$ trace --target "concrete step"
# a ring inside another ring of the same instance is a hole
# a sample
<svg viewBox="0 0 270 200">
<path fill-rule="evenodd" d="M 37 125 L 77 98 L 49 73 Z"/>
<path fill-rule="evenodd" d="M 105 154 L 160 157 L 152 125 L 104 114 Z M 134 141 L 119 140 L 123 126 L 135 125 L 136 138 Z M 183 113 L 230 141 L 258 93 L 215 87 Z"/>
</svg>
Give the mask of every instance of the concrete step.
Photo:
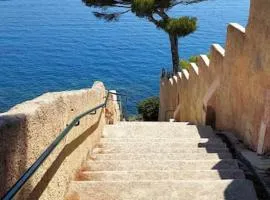
<svg viewBox="0 0 270 200">
<path fill-rule="evenodd" d="M 92 153 L 220 153 L 229 152 L 228 148 L 190 148 L 172 147 L 168 146 L 164 147 L 146 146 L 135 147 L 132 146 L 128 147 L 111 147 L 97 148 L 93 149 Z"/>
<path fill-rule="evenodd" d="M 69 191 L 66 196 L 67 200 L 73 199 L 88 200 L 110 200 L 114 199 L 121 200 L 144 200 L 148 199 L 163 200 L 257 200 L 256 195 L 252 183 L 247 180 L 226 180 L 204 181 L 188 181 L 184 180 L 185 181 L 114 181 L 100 181 L 96 182 L 92 181 L 74 181 L 70 183 Z"/>
<path fill-rule="evenodd" d="M 136 126 L 129 125 L 125 126 L 117 125 L 106 126 L 104 129 L 103 133 L 103 137 L 107 138 L 117 138 L 121 137 L 128 138 L 126 137 L 133 138 L 142 138 L 140 137 L 147 138 L 151 137 L 158 138 L 176 138 L 174 137 L 180 138 L 178 137 L 187 138 L 219 138 L 213 132 L 212 128 L 208 126 L 183 125 L 175 125 L 172 123 L 167 123 L 164 125 L 159 125 L 159 123 L 156 123 L 156 125 L 145 125 L 143 122 L 142 125 L 134 125 Z"/>
<path fill-rule="evenodd" d="M 150 137 L 144 138 L 127 138 L 121 137 L 119 138 L 101 138 L 100 143 L 106 143 L 110 142 L 115 143 L 121 142 L 125 143 L 129 143 L 133 142 L 135 143 L 144 142 L 165 143 L 205 143 L 218 143 L 216 144 L 223 143 L 221 144 L 225 143 L 220 139 L 222 138 L 184 138 L 180 137 L 172 138 L 165 138 L 167 137 L 161 138 L 154 138 Z"/>
<path fill-rule="evenodd" d="M 154 122 L 141 121 L 137 121 L 127 122 L 121 121 L 116 124 L 112 125 L 107 125 L 104 127 L 116 127 L 121 128 L 144 127 L 152 128 L 153 127 L 163 127 L 161 128 L 168 127 L 176 127 L 180 128 L 188 126 L 195 126 L 193 125 L 189 125 L 189 122 L 177 122 L 173 123 L 167 122 L 158 122 L 160 121 Z"/>
<path fill-rule="evenodd" d="M 167 148 L 165 147 L 177 148 L 181 147 L 182 148 L 194 148 L 198 147 L 215 148 L 225 148 L 227 144 L 223 143 L 210 143 L 212 142 L 204 143 L 199 143 L 189 142 L 184 143 L 170 142 L 171 143 L 165 142 L 160 143 L 156 142 L 103 142 L 105 143 L 100 143 L 96 146 L 100 148 L 106 147 L 109 148 L 126 148 L 124 147 L 131 148 L 129 147 L 135 148 L 139 148 L 143 146 L 145 146 L 153 148 Z"/>
<path fill-rule="evenodd" d="M 231 159 L 232 155 L 231 154 L 226 152 L 227 153 L 147 153 L 143 154 L 135 153 L 120 153 L 110 154 L 112 153 L 106 154 L 95 154 L 89 155 L 89 159 L 96 160 L 199 160 L 197 159 L 204 160 L 227 159 Z"/>
<path fill-rule="evenodd" d="M 188 125 L 191 123 L 187 122 L 175 122 L 173 123 L 169 122 L 165 122 L 153 121 L 155 122 L 149 121 L 151 122 L 145 121 L 121 121 L 114 125 L 119 126 L 126 126 L 124 127 L 131 126 L 158 126 L 156 125 L 161 126 L 181 126 Z"/>
<path fill-rule="evenodd" d="M 232 159 L 224 159 L 222 160 L 166 160 L 143 160 L 145 161 L 138 160 L 134 160 L 131 162 L 127 160 L 117 160 L 95 161 L 90 160 L 86 162 L 82 168 L 82 171 L 125 171 L 148 170 L 208 170 L 215 169 L 219 170 L 224 169 L 238 169 L 238 165 L 236 160 Z"/>
<path fill-rule="evenodd" d="M 245 179 L 244 173 L 240 170 L 194 170 L 188 170 L 166 171 L 162 170 L 158 171 L 157 170 L 153 171 L 98 171 L 84 171 L 80 173 L 77 180 L 108 181 L 128 181 L 151 180 L 211 180 L 232 179 Z"/>
</svg>

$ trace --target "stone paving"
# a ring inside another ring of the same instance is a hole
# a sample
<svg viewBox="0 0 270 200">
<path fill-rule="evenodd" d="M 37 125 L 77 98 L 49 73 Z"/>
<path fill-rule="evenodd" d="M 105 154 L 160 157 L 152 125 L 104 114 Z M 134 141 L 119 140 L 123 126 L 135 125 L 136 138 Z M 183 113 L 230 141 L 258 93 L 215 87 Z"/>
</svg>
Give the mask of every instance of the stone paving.
<svg viewBox="0 0 270 200">
<path fill-rule="evenodd" d="M 90 151 L 87 159 L 83 164 L 75 180 L 71 182 L 65 199 L 85 199 L 106 200 L 117 199 L 121 200 L 134 199 L 158 199 L 163 200 L 167 199 L 200 200 L 252 200 L 257 199 L 255 191 L 252 182 L 246 179 L 243 171 L 239 169 L 237 160 L 233 159 L 228 148 L 219 137 L 215 135 L 210 127 L 190 125 L 186 123 L 154 122 L 121 122 L 116 125 L 106 126 L 101 140 L 94 150 Z"/>
</svg>

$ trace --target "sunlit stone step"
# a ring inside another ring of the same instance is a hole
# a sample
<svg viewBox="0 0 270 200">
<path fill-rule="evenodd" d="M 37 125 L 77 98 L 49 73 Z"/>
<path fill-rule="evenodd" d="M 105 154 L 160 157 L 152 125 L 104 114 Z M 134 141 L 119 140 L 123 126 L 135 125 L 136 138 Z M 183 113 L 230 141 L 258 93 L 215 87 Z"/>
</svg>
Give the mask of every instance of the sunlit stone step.
<svg viewBox="0 0 270 200">
<path fill-rule="evenodd" d="M 237 160 L 233 160 L 229 150 L 220 138 L 214 134 L 212 128 L 205 126 L 195 126 L 184 123 L 132 122 L 125 122 L 115 125 L 106 126 L 103 133 L 103 137 L 97 147 L 90 151 L 88 155 L 88 159 L 84 162 L 76 177 L 76 181 L 71 182 L 66 199 L 79 200 L 89 199 L 100 200 L 113 200 L 111 199 L 124 200 L 152 199 L 159 200 L 250 200 L 256 200 L 256 195 L 252 183 L 246 180 L 242 170 L 239 169 Z"/>
<path fill-rule="evenodd" d="M 103 133 L 103 137 L 106 138 L 117 138 L 121 137 L 128 138 L 126 137 L 133 138 L 141 138 L 139 137 L 147 138 L 151 137 L 158 138 L 180 138 L 178 137 L 187 138 L 213 138 L 217 137 L 213 132 L 212 128 L 208 126 L 201 126 L 189 125 L 174 123 L 160 123 L 162 124 L 155 123 L 155 125 L 146 125 L 143 123 L 140 125 L 132 126 L 132 121 L 131 124 L 127 125 L 107 125 L 104 130 Z"/>
<path fill-rule="evenodd" d="M 127 181 L 150 180 L 210 180 L 233 179 L 244 179 L 245 177 L 242 170 L 187 170 L 167 171 L 163 170 L 157 171 L 158 170 L 152 171 L 92 171 L 94 172 L 88 171 L 84 171 L 79 174 L 78 180 L 104 181 Z"/>
<path fill-rule="evenodd" d="M 65 198 L 69 200 L 73 199 L 88 200 L 113 200 L 111 199 L 124 200 L 152 199 L 159 200 L 256 200 L 256 194 L 254 190 L 253 185 L 250 181 L 238 179 L 240 180 L 223 180 L 201 181 L 196 180 L 194 181 L 186 181 L 188 180 L 180 181 L 74 181 L 70 183 L 69 191 Z"/>
<path fill-rule="evenodd" d="M 191 124 L 188 122 L 176 122 L 172 123 L 170 122 L 154 121 L 150 122 L 152 121 L 121 121 L 117 123 L 116 126 L 124 127 L 133 126 L 131 127 L 137 126 L 135 127 L 142 126 L 161 126 L 159 127 L 166 126 L 176 126 L 180 127 L 185 126 Z"/>
<path fill-rule="evenodd" d="M 236 160 L 232 159 L 225 159 L 221 160 L 143 160 L 145 161 L 138 160 L 134 160 L 131 162 L 127 160 L 115 160 L 97 161 L 93 161 L 89 160 L 85 163 L 83 167 L 83 171 L 87 170 L 96 171 L 125 171 L 148 170 L 205 170 L 218 169 L 216 170 L 225 169 L 238 169 L 238 165 Z"/>
<path fill-rule="evenodd" d="M 145 153 L 141 154 L 137 153 L 119 153 L 111 154 L 113 153 L 103 154 L 95 154 L 89 155 L 89 159 L 96 160 L 198 160 L 198 159 L 202 160 L 206 160 L 227 159 L 231 159 L 232 155 L 228 152 L 224 153 L 207 153 L 203 152 L 205 153 Z"/>
<path fill-rule="evenodd" d="M 166 143 L 216 143 L 214 144 L 225 143 L 219 138 L 184 138 L 180 137 L 170 138 L 165 137 L 163 138 L 157 138 L 153 137 L 143 138 L 142 137 L 138 138 L 127 138 L 122 137 L 118 138 L 101 138 L 100 143 L 110 143 L 108 142 L 115 143 L 121 142 L 126 143 L 130 143 L 132 142 L 137 143 L 141 142 Z"/>
<path fill-rule="evenodd" d="M 145 146 L 143 145 L 139 147 L 131 147 L 133 146 L 127 147 L 112 147 L 96 148 L 91 152 L 96 153 L 220 153 L 229 152 L 228 148 L 203 148 L 190 148 L 172 147 L 168 146 L 164 147 L 157 147 Z"/>
<path fill-rule="evenodd" d="M 164 148 L 168 147 L 173 148 L 194 148 L 198 147 L 215 148 L 225 148 L 227 144 L 223 143 L 210 143 L 212 142 L 205 143 L 201 143 L 187 142 L 183 143 L 171 142 L 170 143 L 166 142 L 159 142 L 161 143 L 155 142 L 105 142 L 97 145 L 97 147 L 101 148 L 105 147 L 106 148 L 139 148 L 143 146 L 146 146 L 150 148 Z"/>
</svg>

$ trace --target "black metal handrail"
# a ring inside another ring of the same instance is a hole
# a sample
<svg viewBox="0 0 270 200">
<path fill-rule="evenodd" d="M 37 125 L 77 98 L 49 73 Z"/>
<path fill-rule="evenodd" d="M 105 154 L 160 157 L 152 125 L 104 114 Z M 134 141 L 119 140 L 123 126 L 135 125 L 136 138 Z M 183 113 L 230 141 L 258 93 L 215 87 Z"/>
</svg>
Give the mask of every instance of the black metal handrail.
<svg viewBox="0 0 270 200">
<path fill-rule="evenodd" d="M 40 166 L 46 159 L 50 154 L 63 139 L 69 132 L 74 126 L 78 126 L 80 122 L 80 119 L 90 114 L 95 114 L 97 110 L 106 107 L 108 101 L 109 95 L 109 94 L 120 95 L 126 96 L 125 95 L 108 91 L 104 103 L 101 104 L 79 115 L 73 119 L 71 123 L 67 125 L 67 126 L 60 134 L 39 157 L 32 165 L 18 180 L 7 192 L 1 199 L 4 200 L 9 200 L 13 198 L 24 185 L 28 180 L 36 171 Z"/>
</svg>

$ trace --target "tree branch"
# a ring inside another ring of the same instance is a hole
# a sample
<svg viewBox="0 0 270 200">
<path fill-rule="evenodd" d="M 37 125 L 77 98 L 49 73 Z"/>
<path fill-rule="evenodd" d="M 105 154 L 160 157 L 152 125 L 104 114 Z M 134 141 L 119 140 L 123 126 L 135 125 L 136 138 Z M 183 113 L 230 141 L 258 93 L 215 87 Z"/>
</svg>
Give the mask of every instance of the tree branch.
<svg viewBox="0 0 270 200">
<path fill-rule="evenodd" d="M 119 5 L 115 4 L 117 5 L 113 5 L 109 7 L 117 7 L 122 8 L 126 8 L 130 9 L 132 7 L 130 6 Z"/>
<path fill-rule="evenodd" d="M 158 28 L 159 26 L 159 21 L 155 19 L 152 15 L 148 15 L 147 18 L 150 22 L 154 23 Z"/>
<path fill-rule="evenodd" d="M 114 12 L 110 13 L 102 12 L 93 12 L 96 17 L 99 18 L 103 19 L 107 21 L 114 21 L 119 20 L 117 19 L 121 16 L 119 15 L 122 15 L 130 11 L 130 9 L 122 12 Z"/>
<path fill-rule="evenodd" d="M 164 9 L 160 9 L 159 11 L 157 8 L 155 12 L 164 20 L 171 18 L 165 13 Z"/>
</svg>

